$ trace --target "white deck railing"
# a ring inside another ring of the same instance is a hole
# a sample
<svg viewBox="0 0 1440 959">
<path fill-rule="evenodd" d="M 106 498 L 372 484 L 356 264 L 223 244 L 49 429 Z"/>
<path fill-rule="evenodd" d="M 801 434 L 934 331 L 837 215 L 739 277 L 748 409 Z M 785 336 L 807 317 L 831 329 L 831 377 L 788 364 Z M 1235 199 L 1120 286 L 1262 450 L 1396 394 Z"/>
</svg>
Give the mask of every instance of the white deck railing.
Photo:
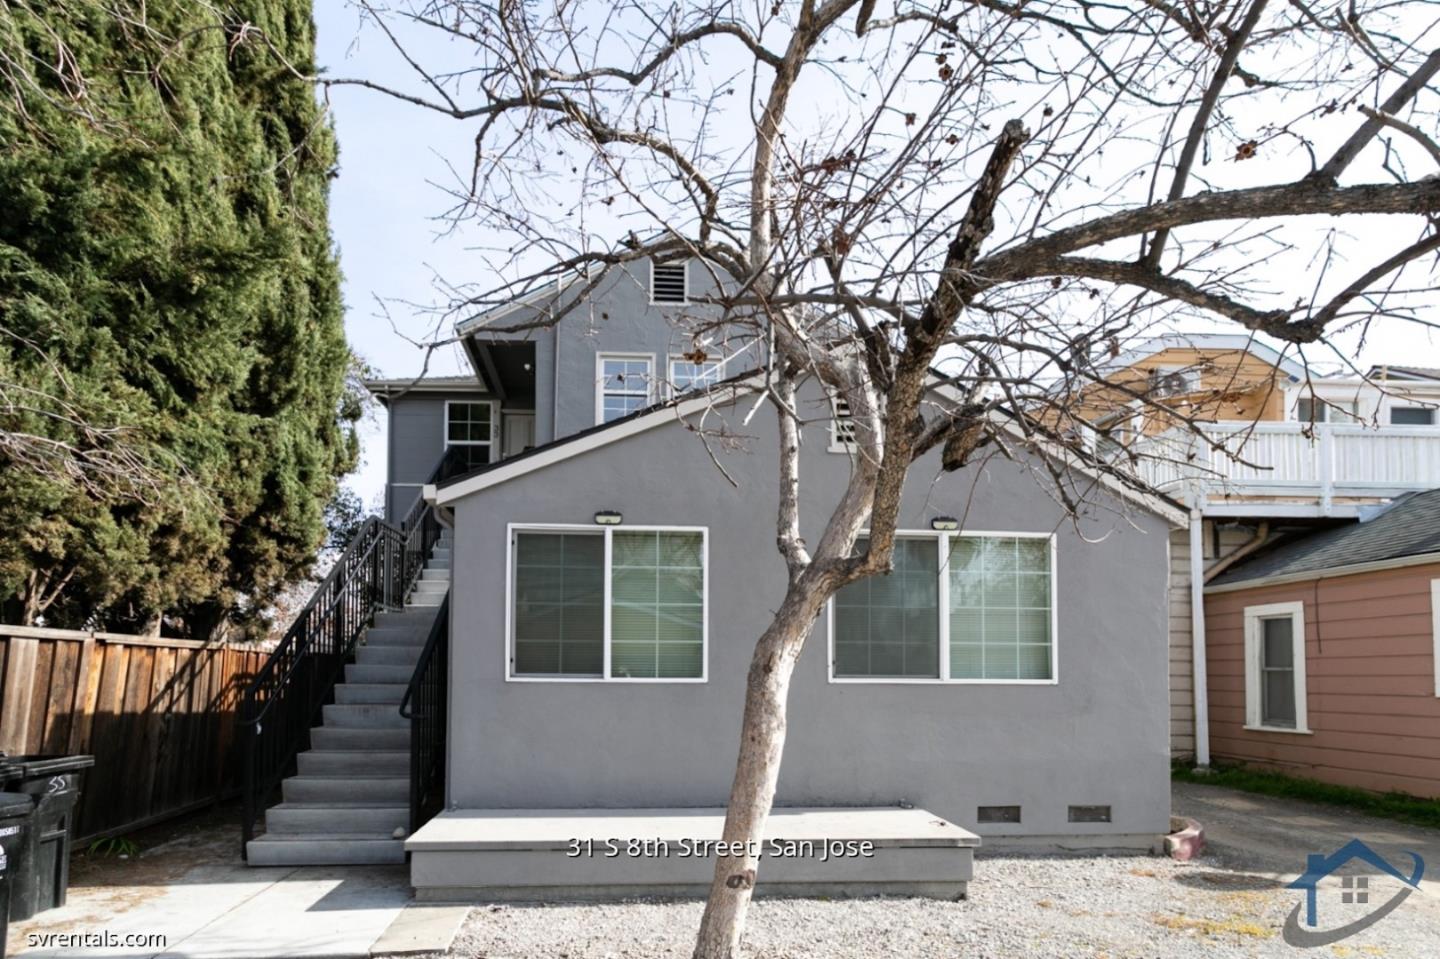
<svg viewBox="0 0 1440 959">
<path fill-rule="evenodd" d="M 1425 489 L 1440 486 L 1440 427 L 1368 426 L 1357 424 L 1304 424 L 1296 422 L 1239 422 L 1201 425 L 1198 433 L 1179 429 L 1144 440 L 1132 449 L 1140 456 L 1135 468 L 1151 486 L 1172 493 L 1192 489 L 1252 496 L 1312 496 L 1326 505 L 1336 496 L 1383 495 L 1409 489 Z"/>
</svg>

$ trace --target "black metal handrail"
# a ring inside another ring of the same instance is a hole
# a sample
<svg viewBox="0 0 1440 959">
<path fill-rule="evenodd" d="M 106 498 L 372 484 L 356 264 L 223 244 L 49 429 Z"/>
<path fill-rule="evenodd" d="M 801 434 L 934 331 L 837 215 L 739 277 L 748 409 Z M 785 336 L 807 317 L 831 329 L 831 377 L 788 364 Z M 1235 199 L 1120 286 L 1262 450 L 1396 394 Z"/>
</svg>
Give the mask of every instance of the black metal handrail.
<svg viewBox="0 0 1440 959">
<path fill-rule="evenodd" d="M 444 531 L 432 505 L 419 498 L 399 527 L 373 517 L 364 522 L 244 692 L 238 712 L 242 755 L 242 853 L 270 796 L 294 767 L 298 754 L 309 747 L 310 730 L 318 723 L 347 662 L 351 662 L 359 639 L 378 611 L 401 608 Z M 459 447 L 450 447 L 437 463 L 428 482 L 443 478 Z"/>
<path fill-rule="evenodd" d="M 242 758 L 242 843 L 250 841 L 266 800 L 291 768 L 297 754 L 309 746 L 309 732 L 328 702 L 359 637 L 378 609 L 400 606 L 410 583 L 401 575 L 405 537 L 400 529 L 373 517 L 363 524 L 244 692 L 239 711 Z"/>
<path fill-rule="evenodd" d="M 445 760 L 449 623 L 449 591 L 446 592 L 399 707 L 400 715 L 410 720 L 410 835 L 416 831 L 443 807 Z"/>
</svg>

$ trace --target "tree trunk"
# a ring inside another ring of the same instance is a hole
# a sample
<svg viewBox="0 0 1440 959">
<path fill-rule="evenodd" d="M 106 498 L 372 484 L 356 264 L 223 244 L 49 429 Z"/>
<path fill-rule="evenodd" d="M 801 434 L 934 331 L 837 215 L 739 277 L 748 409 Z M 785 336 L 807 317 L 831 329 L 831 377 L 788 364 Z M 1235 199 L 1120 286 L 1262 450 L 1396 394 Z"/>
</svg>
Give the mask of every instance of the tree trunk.
<svg viewBox="0 0 1440 959">
<path fill-rule="evenodd" d="M 744 843 L 744 855 L 717 857 L 715 873 L 693 955 L 695 959 L 733 959 L 738 956 L 745 918 L 757 876 L 766 822 L 773 802 L 785 740 L 788 689 L 794 666 L 830 590 L 815 577 L 802 575 L 789 586 L 785 600 L 768 629 L 757 642 L 748 673 L 740 750 L 722 836 L 724 843 Z"/>
</svg>

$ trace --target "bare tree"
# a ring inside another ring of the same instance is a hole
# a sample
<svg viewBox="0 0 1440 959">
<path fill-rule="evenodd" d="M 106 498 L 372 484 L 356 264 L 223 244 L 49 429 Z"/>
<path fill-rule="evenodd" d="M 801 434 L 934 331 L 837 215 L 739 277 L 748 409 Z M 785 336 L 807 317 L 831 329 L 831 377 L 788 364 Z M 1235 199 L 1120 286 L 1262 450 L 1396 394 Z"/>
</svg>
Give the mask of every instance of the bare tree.
<svg viewBox="0 0 1440 959">
<path fill-rule="evenodd" d="M 1440 249 L 1440 177 L 1435 176 L 1437 20 L 1426 2 L 1213 0 L 1116 4 L 1087 0 L 901 0 L 881 11 L 872 0 L 543 3 L 420 0 L 389 9 L 361 0 L 356 10 L 410 73 L 411 82 L 318 76 L 321 87 L 361 86 L 468 125 L 475 152 L 452 167 L 450 226 L 477 235 L 501 284 L 455 283 L 447 307 L 462 312 L 504 302 L 559 277 L 644 258 L 688 254 L 736 280 L 711 301 L 761 345 L 763 389 L 780 427 L 776 544 L 789 570 L 785 599 L 754 648 L 724 840 L 761 840 L 781 767 L 790 676 L 819 611 L 840 587 L 890 568 L 901 490 L 918 456 L 941 447 L 947 469 L 1014 441 L 997 427 L 997 411 L 1013 411 L 1029 444 L 1088 457 L 1071 398 L 1106 377 L 1104 363 L 1130 339 L 1185 319 L 1221 322 L 1314 350 L 1381 319 L 1423 321 L 1436 287 L 1422 265 Z M 814 543 L 801 538 L 798 385 L 814 378 L 853 411 L 856 451 L 845 493 Z M 720 857 L 694 952 L 701 959 L 737 955 L 759 862 L 749 855 Z M 1149 389 L 1111 383 L 1143 409 L 1163 405 Z M 1057 473 L 1052 490 L 1074 510 L 1079 498 Z M 1343 229 L 1317 226 L 1317 217 L 1344 217 Z"/>
</svg>

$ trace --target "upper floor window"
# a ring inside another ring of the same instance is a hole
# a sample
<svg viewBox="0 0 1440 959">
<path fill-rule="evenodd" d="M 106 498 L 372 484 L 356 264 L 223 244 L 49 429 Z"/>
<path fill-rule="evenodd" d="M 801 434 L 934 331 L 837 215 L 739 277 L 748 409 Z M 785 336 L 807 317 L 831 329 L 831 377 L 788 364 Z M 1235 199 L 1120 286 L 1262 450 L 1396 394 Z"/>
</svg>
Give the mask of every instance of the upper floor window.
<svg viewBox="0 0 1440 959">
<path fill-rule="evenodd" d="M 458 447 L 461 462 L 457 464 L 463 471 L 492 463 L 497 422 L 493 403 L 489 401 L 447 401 L 445 407 L 445 444 L 447 448 Z"/>
<path fill-rule="evenodd" d="M 723 364 L 719 361 L 708 360 L 699 363 L 680 357 L 671 357 L 669 363 L 669 380 L 672 391 L 676 395 L 695 390 L 703 390 L 718 383 L 722 377 Z"/>
<path fill-rule="evenodd" d="M 608 423 L 644 408 L 650 404 L 653 375 L 653 357 L 640 354 L 598 354 L 597 423 Z"/>
<path fill-rule="evenodd" d="M 1190 394 L 1199 391 L 1201 387 L 1201 370 L 1192 366 L 1159 366 L 1150 373 L 1149 378 L 1150 391 L 1155 397 L 1178 396 Z"/>
<path fill-rule="evenodd" d="M 1392 407 L 1390 413 L 1390 421 L 1392 425 L 1434 425 L 1435 419 L 1435 410 L 1431 408 L 1417 407 Z"/>
<path fill-rule="evenodd" d="M 852 412 L 847 401 L 840 397 L 831 397 L 832 414 L 830 428 L 830 452 L 847 452 L 854 449 L 855 439 L 855 424 Z"/>
<path fill-rule="evenodd" d="M 688 302 L 688 261 L 684 260 L 662 262 L 651 260 L 651 302 L 658 304 L 664 303 L 683 304 Z"/>
</svg>

